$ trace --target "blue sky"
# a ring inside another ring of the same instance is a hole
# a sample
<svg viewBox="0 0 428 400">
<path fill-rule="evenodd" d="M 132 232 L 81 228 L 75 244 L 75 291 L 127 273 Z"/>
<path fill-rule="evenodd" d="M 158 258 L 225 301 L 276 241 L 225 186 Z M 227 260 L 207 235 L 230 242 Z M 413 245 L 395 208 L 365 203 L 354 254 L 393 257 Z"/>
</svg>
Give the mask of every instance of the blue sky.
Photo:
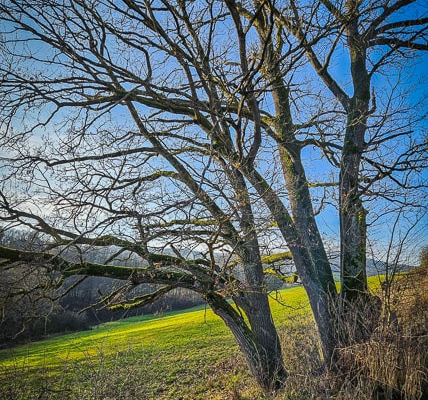
<svg viewBox="0 0 428 400">
<path fill-rule="evenodd" d="M 425 101 L 428 96 L 428 77 L 427 73 L 428 55 L 417 58 L 409 58 L 404 68 L 400 71 L 392 65 L 384 69 L 383 75 L 376 75 L 373 79 L 376 96 L 380 105 L 388 100 L 385 96 L 388 89 L 394 87 L 397 82 L 401 82 L 404 88 L 412 87 L 408 93 L 404 92 L 402 97 L 398 97 L 394 101 L 398 102 L 402 101 L 404 105 L 409 104 L 422 119 L 412 127 L 415 136 L 427 136 L 427 125 L 426 120 L 428 101 Z M 309 180 L 315 182 L 334 181 L 337 177 L 338 171 L 330 169 L 325 160 L 321 160 L 318 153 L 308 150 L 306 162 Z M 353 89 L 349 86 L 350 79 L 349 74 L 349 57 L 343 49 L 339 46 L 329 69 L 330 73 L 341 83 L 345 86 L 350 95 Z M 321 231 L 333 242 L 337 240 L 339 229 L 337 210 L 329 204 L 318 217 Z M 370 227 L 369 232 L 373 232 L 375 241 L 379 239 L 378 248 L 382 244 L 388 243 L 388 237 L 393 225 L 389 214 L 376 222 L 376 226 Z M 318 84 L 312 72 L 308 69 L 296 77 L 298 81 L 316 88 Z M 53 127 L 45 131 L 37 131 L 31 140 L 33 149 L 41 143 L 41 134 L 56 136 Z M 33 110 L 34 114 L 26 113 L 21 115 L 21 121 L 27 124 L 31 122 L 33 117 L 45 113 L 45 108 Z M 418 231 L 418 238 L 422 244 L 428 242 L 424 239 L 428 236 L 427 228 L 426 219 L 421 222 L 422 230 Z M 369 219 L 373 220 L 372 216 L 382 211 L 387 206 L 380 202 L 369 213 Z M 167 70 L 159 70 L 160 74 L 169 75 L 174 65 L 172 61 Z M 122 118 L 122 110 L 118 109 L 111 114 L 118 120 Z M 40 51 L 39 55 L 44 56 L 43 46 L 36 47 Z M 69 125 L 64 125 L 59 135 L 60 137 Z M 326 102 L 332 97 L 327 94 L 322 101 Z M 306 111 L 304 102 L 302 102 L 301 112 Z M 419 172 L 427 178 L 427 170 Z M 412 224 L 403 218 L 403 224 Z M 227 42 L 226 37 L 221 37 L 222 41 Z M 17 129 L 22 128 L 17 121 Z M 272 166 L 267 159 L 267 167 Z M 119 60 L 124 61 L 124 54 Z M 395 151 L 401 144 L 397 143 Z M 314 109 L 319 106 L 314 103 Z M 57 119 L 61 119 L 62 115 L 59 115 Z M 421 203 L 426 199 L 421 198 Z M 157 65 L 160 69 L 163 65 Z M 232 55 L 228 52 L 227 57 Z M 412 215 L 416 218 L 416 214 Z"/>
</svg>

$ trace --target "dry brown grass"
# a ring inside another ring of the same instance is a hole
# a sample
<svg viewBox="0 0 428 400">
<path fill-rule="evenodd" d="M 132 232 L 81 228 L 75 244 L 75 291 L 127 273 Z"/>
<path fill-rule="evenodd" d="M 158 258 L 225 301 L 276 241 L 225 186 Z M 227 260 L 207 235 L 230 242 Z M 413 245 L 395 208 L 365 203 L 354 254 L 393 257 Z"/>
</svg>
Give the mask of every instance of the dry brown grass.
<svg viewBox="0 0 428 400">
<path fill-rule="evenodd" d="M 297 321 L 281 329 L 285 362 L 290 374 L 284 389 L 271 398 L 275 400 L 326 400 L 330 399 L 343 400 L 417 400 L 428 399 L 428 290 L 428 267 L 421 267 L 401 276 L 392 283 L 386 296 L 384 291 L 377 293 L 383 303 L 382 315 L 374 321 L 367 321 L 368 325 L 376 323 L 376 327 L 368 339 L 361 341 L 359 337 L 352 345 L 344 346 L 339 350 L 341 363 L 339 368 L 333 372 L 323 370 L 319 354 L 318 339 L 315 327 L 309 320 Z M 356 326 L 351 322 L 346 333 L 352 333 Z M 369 305 L 367 311 L 362 314 L 369 318 Z"/>
<path fill-rule="evenodd" d="M 340 399 L 350 398 L 369 399 L 393 399 L 416 400 L 427 398 L 428 356 L 428 282 L 428 267 L 420 267 L 398 278 L 384 293 L 384 305 L 380 322 L 369 340 L 341 349 L 342 361 L 346 363 L 347 374 L 340 390 Z M 352 393 L 354 397 L 344 397 L 345 392 Z"/>
</svg>

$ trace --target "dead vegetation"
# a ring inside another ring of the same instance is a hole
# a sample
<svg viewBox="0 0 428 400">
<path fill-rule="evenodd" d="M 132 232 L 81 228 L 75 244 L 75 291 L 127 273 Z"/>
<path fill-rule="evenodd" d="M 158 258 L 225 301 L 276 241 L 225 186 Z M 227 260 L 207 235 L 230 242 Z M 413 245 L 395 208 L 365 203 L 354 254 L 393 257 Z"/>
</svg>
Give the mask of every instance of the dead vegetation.
<svg viewBox="0 0 428 400">
<path fill-rule="evenodd" d="M 341 361 L 340 368 L 327 372 L 323 369 L 317 349 L 317 338 L 315 327 L 303 321 L 290 325 L 282 330 L 284 339 L 283 348 L 291 375 L 283 392 L 274 397 L 275 400 L 331 399 L 344 400 L 417 400 L 428 399 L 428 263 L 423 264 L 408 273 L 396 277 L 389 286 L 387 291 L 381 289 L 375 294 L 383 301 L 381 317 L 375 314 L 376 321 L 367 321 L 367 324 L 378 323 L 374 333 L 366 340 L 356 340 L 354 344 L 342 347 L 339 351 Z M 365 313 L 368 319 L 369 313 Z"/>
</svg>

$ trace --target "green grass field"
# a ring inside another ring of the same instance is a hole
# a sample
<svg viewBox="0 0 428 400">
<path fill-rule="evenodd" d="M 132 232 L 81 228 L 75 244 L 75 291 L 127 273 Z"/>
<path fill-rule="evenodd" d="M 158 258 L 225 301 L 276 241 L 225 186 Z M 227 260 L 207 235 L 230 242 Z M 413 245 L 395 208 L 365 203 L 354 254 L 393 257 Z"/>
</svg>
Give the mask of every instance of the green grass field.
<svg viewBox="0 0 428 400">
<path fill-rule="evenodd" d="M 63 335 L 1 351 L 0 357 L 1 399 L 163 399 L 236 398 L 239 391 L 241 398 L 260 398 L 261 394 L 249 373 L 231 334 L 220 319 L 208 308 L 203 306 L 181 312 L 174 312 L 156 316 L 142 316 L 104 324 L 90 331 Z M 308 302 L 302 287 L 293 287 L 273 294 L 272 305 L 273 314 L 279 328 L 289 325 L 302 318 L 309 321 Z M 247 391 L 249 397 L 243 397 Z"/>
<path fill-rule="evenodd" d="M 284 389 L 273 395 L 263 394 L 252 377 L 232 335 L 221 321 L 210 309 L 203 306 L 183 311 L 131 318 L 104 324 L 90 331 L 64 335 L 0 351 L 0 400 L 11 400 L 135 400 L 158 399 L 196 400 L 200 399 L 225 400 L 286 400 L 370 398 L 370 394 L 387 375 L 399 382 L 411 399 L 419 399 L 425 377 L 426 337 L 422 336 L 415 341 L 404 341 L 401 335 L 395 343 L 386 330 L 386 336 L 350 349 L 349 354 L 368 360 L 357 378 L 354 374 L 335 388 L 338 379 L 328 373 L 321 373 L 318 340 L 305 292 L 300 285 L 271 294 L 272 313 L 281 339 L 285 365 L 290 374 Z M 408 317 L 411 328 L 420 326 L 426 319 L 426 305 L 425 276 L 416 275 L 404 281 L 398 293 L 404 302 L 402 318 L 405 324 Z M 372 289 L 379 290 L 379 277 L 371 277 L 370 282 Z M 394 364 L 398 353 L 405 355 L 406 365 Z M 379 378 L 367 378 L 364 367 Z"/>
</svg>

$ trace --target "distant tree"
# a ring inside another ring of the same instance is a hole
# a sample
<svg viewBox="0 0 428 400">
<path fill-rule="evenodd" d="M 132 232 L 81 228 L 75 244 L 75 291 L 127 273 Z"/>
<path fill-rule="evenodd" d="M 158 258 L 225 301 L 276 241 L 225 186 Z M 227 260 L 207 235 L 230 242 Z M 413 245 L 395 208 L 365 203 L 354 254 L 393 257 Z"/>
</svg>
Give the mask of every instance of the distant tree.
<svg viewBox="0 0 428 400">
<path fill-rule="evenodd" d="M 382 1 L 377 5 L 350 0 L 336 5 L 326 1 L 259 2 L 113 1 L 76 0 L 59 3 L 1 1 L 2 57 L 0 91 L 4 99 L 0 107 L 3 153 L 0 204 L 4 224 L 23 225 L 43 234 L 49 244 L 45 251 L 27 252 L 2 247 L 0 256 L 9 263 L 37 259 L 69 276 L 75 274 L 113 277 L 125 280 L 124 287 L 104 300 L 114 308 L 128 289 L 145 282 L 164 285 L 155 292 L 132 300 L 133 306 L 154 300 L 178 286 L 199 292 L 232 331 L 260 385 L 267 390 L 280 387 L 286 379 L 280 344 L 269 308 L 263 263 L 273 258 L 265 256 L 280 246 L 288 249 L 273 260 L 291 256 L 310 301 L 327 364 L 335 360 L 335 350 L 343 336 L 340 328 L 355 314 L 338 312 L 343 305 L 368 303 L 369 296 L 366 277 L 367 208 L 363 200 L 402 200 L 401 191 L 425 189 L 418 173 L 426 164 L 426 142 L 416 130 L 424 110 L 406 109 L 396 91 L 377 92 L 375 78 L 386 71 L 398 74 L 400 64 L 406 67 L 410 52 L 427 50 L 428 19 L 422 1 Z M 331 264 L 318 225 L 317 214 L 330 204 L 339 208 L 342 292 L 336 290 Z M 90 246 L 115 248 L 116 254 L 98 264 L 86 262 L 83 254 Z M 122 267 L 117 261 L 132 254 L 140 257 L 141 267 Z M 332 70 L 345 53 L 350 61 L 336 79 Z M 77 252 L 73 260 L 64 256 L 71 247 Z M 320 168 L 311 172 L 311 163 L 316 159 Z M 403 112 L 397 121 L 395 111 Z M 231 297 L 237 308 L 227 302 Z"/>
<path fill-rule="evenodd" d="M 428 246 L 424 246 L 421 251 L 420 258 L 420 266 L 424 268 L 427 268 L 428 266 Z"/>
<path fill-rule="evenodd" d="M 55 308 L 55 303 L 49 300 L 49 296 L 52 292 L 45 270 L 39 266 L 32 268 L 27 265 L 22 265 L 7 269 L 2 269 L 0 276 L 0 344 L 6 343 L 25 333 L 26 337 L 35 338 L 39 337 L 44 331 L 44 323 L 53 312 Z M 41 323 L 42 327 L 38 328 L 34 326 Z"/>
</svg>

